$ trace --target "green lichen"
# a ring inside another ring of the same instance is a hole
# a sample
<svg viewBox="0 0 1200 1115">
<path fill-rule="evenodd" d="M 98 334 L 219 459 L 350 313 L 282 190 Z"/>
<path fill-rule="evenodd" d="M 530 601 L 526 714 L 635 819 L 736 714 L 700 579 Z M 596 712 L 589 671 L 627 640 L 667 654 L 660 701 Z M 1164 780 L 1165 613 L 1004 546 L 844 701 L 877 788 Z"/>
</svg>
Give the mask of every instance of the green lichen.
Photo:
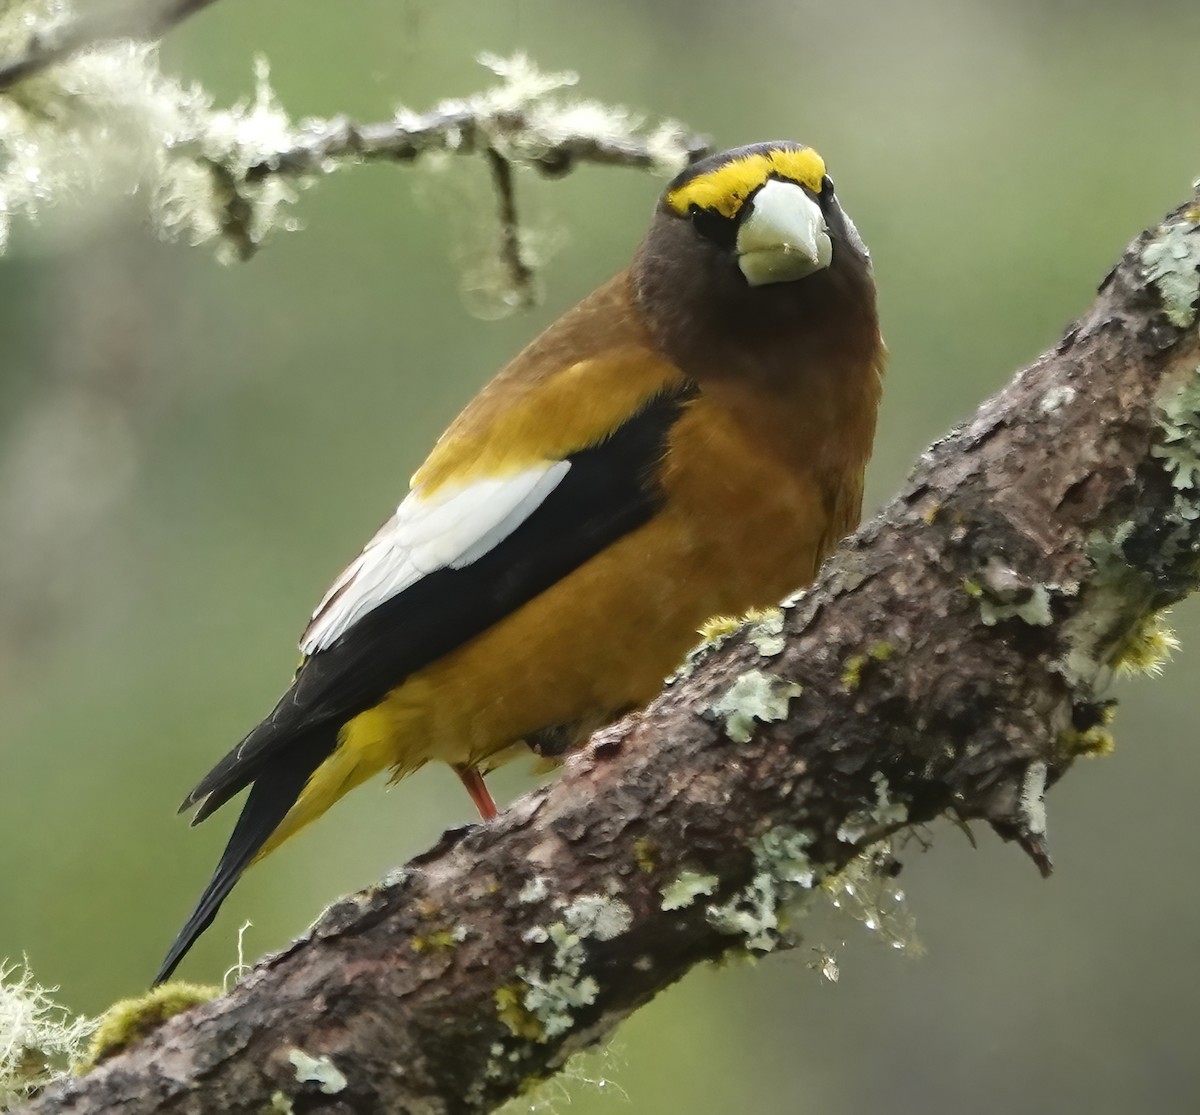
<svg viewBox="0 0 1200 1115">
<path fill-rule="evenodd" d="M 757 723 L 778 721 L 786 717 L 791 699 L 802 694 L 803 686 L 753 668 L 739 676 L 728 689 L 711 707 L 712 712 L 723 719 L 727 736 L 736 743 L 746 743 L 751 739 Z"/>
<path fill-rule="evenodd" d="M 293 1115 L 294 1109 L 292 1102 L 288 1096 L 280 1090 L 276 1090 L 271 1096 L 270 1101 L 266 1109 L 267 1115 Z"/>
<path fill-rule="evenodd" d="M 293 1066 L 296 1080 L 300 1083 L 316 1083 L 321 1094 L 334 1095 L 346 1089 L 348 1082 L 345 1076 L 326 1055 L 315 1057 L 298 1048 L 291 1048 L 288 1053 L 288 1061 Z"/>
<path fill-rule="evenodd" d="M 662 898 L 661 907 L 662 911 L 671 911 L 688 907 L 701 895 L 711 895 L 719 885 L 720 879 L 714 875 L 684 870 L 676 878 L 661 889 Z"/>
<path fill-rule="evenodd" d="M 807 850 L 812 840 L 807 834 L 783 825 L 770 830 L 752 844 L 754 871 L 751 881 L 726 903 L 708 906 L 705 912 L 708 923 L 719 932 L 743 938 L 743 945 L 752 952 L 765 953 L 790 942 L 787 932 L 789 917 L 807 898 L 818 880 L 820 868 L 810 860 Z"/>
<path fill-rule="evenodd" d="M 1171 323 L 1185 329 L 1194 323 L 1196 315 L 1195 305 L 1200 293 L 1200 238 L 1194 235 L 1197 230 L 1196 222 L 1168 224 L 1142 251 L 1142 261 L 1148 280 L 1158 288 L 1165 315 Z"/>
<path fill-rule="evenodd" d="M 1154 591 L 1150 578 L 1126 559 L 1124 549 L 1137 528 L 1137 524 L 1127 520 L 1108 534 L 1094 533 L 1087 541 L 1086 551 L 1091 567 L 1084 606 L 1068 619 L 1062 630 L 1067 650 L 1058 664 L 1059 670 L 1070 683 L 1090 689 L 1101 670 L 1112 665 L 1131 628 L 1130 616 L 1142 609 L 1148 610 Z"/>
<path fill-rule="evenodd" d="M 1156 513 L 1152 522 L 1125 521 L 1106 534 L 1096 533 L 1087 542 L 1092 572 L 1088 580 L 1088 604 L 1067 622 L 1063 632 L 1068 650 L 1058 665 L 1071 684 L 1092 685 L 1100 670 L 1111 667 L 1123 672 L 1156 672 L 1178 644 L 1159 614 L 1165 597 L 1180 597 L 1200 586 L 1200 564 L 1197 559 L 1197 541 L 1200 536 L 1200 366 L 1157 398 L 1159 439 L 1149 452 L 1161 462 L 1173 491 L 1170 508 Z M 1127 557 L 1127 549 L 1137 557 Z"/>
<path fill-rule="evenodd" d="M 631 908 L 621 899 L 601 894 L 582 895 L 562 909 L 562 917 L 567 926 L 582 938 L 592 938 L 602 941 L 611 940 L 627 931 L 632 923 L 633 916 Z"/>
<path fill-rule="evenodd" d="M 1053 623 L 1052 600 L 1056 595 L 1074 595 L 1079 589 L 1075 583 L 1036 582 L 1026 577 L 997 556 L 991 556 L 974 576 L 961 580 L 962 590 L 977 603 L 981 620 L 988 627 L 1007 620 L 1016 619 L 1032 626 L 1044 627 Z"/>
<path fill-rule="evenodd" d="M 561 907 L 561 920 L 544 927 L 536 927 L 524 935 L 530 943 L 549 943 L 553 949 L 551 956 L 538 968 L 520 966 L 515 971 L 524 988 L 518 1005 L 536 1024 L 537 1034 L 532 1023 L 515 1018 L 510 1003 L 497 1000 L 502 1019 L 514 1034 L 542 1042 L 570 1030 L 577 1011 L 595 1001 L 600 988 L 593 977 L 583 973 L 588 960 L 587 941 L 608 941 L 627 931 L 632 922 L 632 909 L 618 897 L 596 894 L 582 896 Z"/>
<path fill-rule="evenodd" d="M 546 969 L 535 971 L 525 967 L 517 968 L 517 974 L 525 986 L 521 1005 L 539 1024 L 543 1040 L 565 1033 L 573 1024 L 575 1011 L 595 1002 L 599 987 L 593 977 L 582 974 L 587 954 L 580 937 L 566 928 L 562 923 L 555 923 L 546 929 L 547 939 L 554 947 L 553 961 Z"/>
<path fill-rule="evenodd" d="M 1173 393 L 1159 400 L 1160 415 L 1158 422 L 1162 443 L 1151 447 L 1151 455 L 1163 460 L 1165 469 L 1170 473 L 1173 488 L 1182 491 L 1196 488 L 1200 482 L 1200 374 L 1194 374 Z"/>
</svg>

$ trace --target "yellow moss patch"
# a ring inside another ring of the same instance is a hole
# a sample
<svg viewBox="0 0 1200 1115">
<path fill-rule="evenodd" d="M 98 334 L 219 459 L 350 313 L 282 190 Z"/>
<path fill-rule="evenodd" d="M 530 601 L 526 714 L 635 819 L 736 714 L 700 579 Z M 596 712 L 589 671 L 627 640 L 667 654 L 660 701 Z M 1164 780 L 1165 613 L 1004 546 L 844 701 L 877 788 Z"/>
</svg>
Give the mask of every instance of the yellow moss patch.
<svg viewBox="0 0 1200 1115">
<path fill-rule="evenodd" d="M 514 1036 L 533 1041 L 541 1041 L 545 1039 L 545 1031 L 541 1023 L 524 1005 L 524 986 L 520 984 L 510 984 L 498 988 L 494 994 L 498 1017 Z"/>
<path fill-rule="evenodd" d="M 1083 732 L 1065 732 L 1059 738 L 1059 745 L 1073 756 L 1098 757 L 1109 755 L 1115 750 L 1116 742 L 1113 733 L 1104 726 L 1095 726 Z"/>
<path fill-rule="evenodd" d="M 1168 612 L 1163 611 L 1146 616 L 1133 630 L 1112 658 L 1111 664 L 1118 673 L 1125 676 L 1140 674 L 1158 676 L 1181 644 L 1167 621 Z"/>
<path fill-rule="evenodd" d="M 460 942 L 460 938 L 452 930 L 446 929 L 422 936 L 414 937 L 410 943 L 410 947 L 416 952 L 447 950 L 455 948 Z"/>
<path fill-rule="evenodd" d="M 894 655 L 894 648 L 890 643 L 878 642 L 869 647 L 866 654 L 851 655 L 847 660 L 840 678 L 843 687 L 850 691 L 856 690 L 861 683 L 862 671 L 868 661 L 886 661 Z"/>
<path fill-rule="evenodd" d="M 644 874 L 651 874 L 656 870 L 655 845 L 648 837 L 639 837 L 634 841 L 633 850 L 635 863 Z"/>
<path fill-rule="evenodd" d="M 726 615 L 712 616 L 702 624 L 699 630 L 700 637 L 707 642 L 716 642 L 733 634 L 741 625 L 743 621 L 738 617 Z"/>
<path fill-rule="evenodd" d="M 178 981 L 172 981 L 155 988 L 143 996 L 122 1000 L 113 1005 L 102 1017 L 89 1045 L 87 1056 L 80 1066 L 80 1072 L 87 1072 L 96 1065 L 142 1040 L 170 1018 L 193 1007 L 217 998 L 223 992 L 219 986 L 200 985 Z"/>
</svg>

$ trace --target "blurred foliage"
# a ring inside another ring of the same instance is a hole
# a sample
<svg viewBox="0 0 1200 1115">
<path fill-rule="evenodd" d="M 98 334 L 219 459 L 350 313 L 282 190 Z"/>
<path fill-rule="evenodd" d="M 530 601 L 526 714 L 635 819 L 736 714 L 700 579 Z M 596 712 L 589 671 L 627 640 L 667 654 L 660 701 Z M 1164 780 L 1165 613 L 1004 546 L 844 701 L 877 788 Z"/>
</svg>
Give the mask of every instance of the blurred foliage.
<svg viewBox="0 0 1200 1115">
<path fill-rule="evenodd" d="M 530 336 L 630 258 L 660 184 L 630 171 L 584 169 L 559 183 L 520 178 L 520 201 L 533 226 L 566 233 L 536 312 L 486 324 L 465 312 L 458 259 L 487 243 L 493 209 L 482 166 L 460 164 L 451 175 L 378 165 L 322 182 L 297 209 L 308 230 L 276 239 L 252 264 L 222 269 L 207 253 L 157 243 L 123 201 L 18 231 L 0 274 L 0 884 L 0 956 L 20 957 L 74 1009 L 92 1012 L 142 988 L 215 862 L 231 817 L 190 832 L 172 811 L 192 783 L 268 708 L 294 665 L 294 637 L 329 580 L 397 501 L 408 476 L 455 410 Z M 894 492 L 915 455 L 1060 334 L 1131 236 L 1179 200 L 1199 170 L 1193 89 L 1200 7 L 1190 0 L 1138 4 L 919 0 L 906 4 L 788 0 L 747 4 L 407 1 L 263 0 L 215 6 L 169 40 L 163 64 L 227 100 L 250 94 L 252 53 L 269 55 L 278 93 L 291 112 L 376 118 L 480 87 L 477 52 L 525 50 L 545 67 L 578 69 L 584 94 L 685 121 L 725 146 L 773 137 L 800 138 L 820 149 L 875 256 L 891 364 L 868 502 Z M 762 1112 L 1170 1112 L 1193 1106 L 1200 1082 L 1193 1026 L 1200 995 L 1200 889 L 1171 853 L 1189 845 L 1200 764 L 1190 703 L 1200 611 L 1177 612 L 1184 650 L 1162 680 L 1122 684 L 1117 754 L 1079 768 L 1049 799 L 1057 875 L 1045 884 L 1020 855 L 982 832 L 978 851 L 945 825 L 928 853 L 911 846 L 904 877 L 928 956 L 905 961 L 850 921 L 814 924 L 810 951 L 697 973 L 628 1022 L 601 1068 L 629 1099 L 574 1083 L 548 1102 L 582 1111 Z M 278 948 L 339 894 L 366 884 L 471 814 L 451 773 L 428 769 L 390 793 L 367 786 L 245 880 L 187 965 L 187 975 L 212 980 L 234 962 L 240 921 L 253 918 L 248 950 Z M 86 452 L 55 431 L 63 400 L 105 417 L 103 438 Z M 47 494 L 68 500 L 70 517 L 47 525 L 38 514 Z M 529 784 L 525 771 L 504 771 L 495 788 L 511 796 Z M 838 953 L 840 983 L 821 980 L 822 946 Z"/>
</svg>

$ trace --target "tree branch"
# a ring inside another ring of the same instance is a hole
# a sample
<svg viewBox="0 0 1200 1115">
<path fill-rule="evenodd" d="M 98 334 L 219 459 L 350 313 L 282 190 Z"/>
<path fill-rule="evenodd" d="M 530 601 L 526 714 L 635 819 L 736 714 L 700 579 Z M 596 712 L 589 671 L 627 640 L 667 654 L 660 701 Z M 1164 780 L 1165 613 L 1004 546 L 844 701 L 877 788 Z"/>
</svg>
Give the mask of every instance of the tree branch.
<svg viewBox="0 0 1200 1115">
<path fill-rule="evenodd" d="M 345 116 L 303 122 L 288 146 L 256 158 L 242 168 L 240 158 L 213 157 L 200 139 L 174 144 L 172 154 L 192 156 L 211 168 L 222 202 L 222 232 L 242 260 L 252 257 L 259 244 L 253 194 L 270 181 L 311 180 L 344 165 L 375 161 L 408 163 L 431 153 L 486 156 L 496 194 L 501 236 L 500 256 L 519 303 L 530 304 L 534 272 L 522 252 L 512 167 L 529 167 L 548 177 L 562 177 L 584 164 L 658 171 L 682 166 L 712 152 L 710 140 L 669 123 L 642 133 L 640 122 L 618 110 L 587 103 L 560 106 L 549 103 L 535 85 L 543 85 L 546 92 L 574 83 L 574 74 L 540 75 L 523 58 L 486 60 L 506 84 L 472 97 L 441 102 L 425 114 L 402 110 L 389 122 L 357 123 Z"/>
<path fill-rule="evenodd" d="M 390 1111 L 457 1114 L 487 1111 L 557 1068 L 699 962 L 737 951 L 787 947 L 786 911 L 883 835 L 944 813 L 988 822 L 1048 870 L 1043 795 L 1079 754 L 1100 749 L 1110 708 L 1100 692 L 1116 661 L 1138 650 L 1148 616 L 1197 588 L 1200 524 L 1200 354 L 1194 311 L 1200 277 L 1200 208 L 1195 199 L 1132 244 L 1084 317 L 964 426 L 926 452 L 900 495 L 839 551 L 810 592 L 697 655 L 647 711 L 599 734 L 553 785 L 522 798 L 492 823 L 453 832 L 395 876 L 332 907 L 300 942 L 263 962 L 228 996 L 182 1015 L 87 1077 L 61 1084 L 26 1109 L 32 1112 Z"/>
<path fill-rule="evenodd" d="M 22 55 L 0 63 L 0 93 L 84 50 L 122 40 L 153 42 L 190 16 L 211 5 L 216 0 L 119 0 L 96 7 L 95 0 L 85 0 L 93 5 L 92 9 L 47 31 L 33 34 Z"/>
</svg>

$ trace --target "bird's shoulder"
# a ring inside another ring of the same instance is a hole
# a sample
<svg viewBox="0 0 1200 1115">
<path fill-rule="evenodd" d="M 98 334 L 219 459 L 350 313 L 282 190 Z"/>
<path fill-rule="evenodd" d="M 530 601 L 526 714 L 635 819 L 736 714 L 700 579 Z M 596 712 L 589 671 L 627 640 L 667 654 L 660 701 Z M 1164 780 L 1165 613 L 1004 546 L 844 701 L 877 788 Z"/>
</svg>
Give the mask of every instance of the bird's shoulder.
<svg viewBox="0 0 1200 1115">
<path fill-rule="evenodd" d="M 444 487 L 514 475 L 542 463 L 563 460 L 575 452 L 603 441 L 655 397 L 684 387 L 686 377 L 658 349 L 633 299 L 629 273 L 620 273 L 566 313 L 525 348 L 483 388 L 452 423 L 412 479 L 411 489 L 428 498 Z"/>
</svg>

